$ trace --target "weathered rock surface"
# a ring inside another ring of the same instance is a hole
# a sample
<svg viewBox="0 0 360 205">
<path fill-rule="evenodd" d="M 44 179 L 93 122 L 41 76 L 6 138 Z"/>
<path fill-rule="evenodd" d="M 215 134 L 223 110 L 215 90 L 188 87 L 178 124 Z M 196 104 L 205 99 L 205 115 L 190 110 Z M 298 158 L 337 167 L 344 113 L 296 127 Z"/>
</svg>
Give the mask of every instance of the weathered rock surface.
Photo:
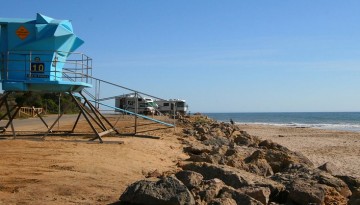
<svg viewBox="0 0 360 205">
<path fill-rule="evenodd" d="M 258 137 L 252 136 L 247 133 L 243 131 L 240 131 L 240 134 L 236 135 L 234 138 L 234 142 L 238 145 L 243 146 L 258 147 L 258 145 L 261 141 Z"/>
<path fill-rule="evenodd" d="M 174 177 L 166 177 L 156 181 L 149 181 L 143 180 L 136 182 L 128 187 L 125 192 L 121 195 L 120 200 L 122 203 L 133 204 L 144 204 L 163 205 L 167 204 L 178 205 L 190 205 L 195 203 L 193 196 L 183 183 Z"/>
<path fill-rule="evenodd" d="M 352 194 L 349 200 L 349 205 L 359 205 L 360 203 L 360 178 L 357 178 L 349 176 L 335 176 L 345 182 L 348 186 L 352 193 Z"/>
<path fill-rule="evenodd" d="M 351 196 L 352 194 L 352 193 L 347 184 L 343 181 L 325 172 L 322 172 L 314 176 L 318 183 L 327 185 L 328 186 L 335 188 L 336 191 L 346 198 Z"/>
<path fill-rule="evenodd" d="M 251 197 L 250 196 L 230 187 L 225 187 L 220 191 L 219 198 L 230 198 L 234 200 L 237 204 L 246 205 L 262 205 L 264 204 L 260 202 Z"/>
<path fill-rule="evenodd" d="M 196 172 L 184 170 L 185 171 L 179 171 L 179 172 L 175 174 L 176 178 L 180 180 L 187 188 L 191 189 L 196 187 L 199 186 L 203 179 L 203 176 L 200 174 Z"/>
<path fill-rule="evenodd" d="M 271 191 L 270 188 L 266 187 L 259 187 L 253 188 L 245 187 L 247 188 L 240 189 L 240 191 L 246 194 L 255 199 L 264 204 L 268 204 L 269 203 Z"/>
<path fill-rule="evenodd" d="M 314 182 L 307 182 L 300 180 L 296 180 L 289 186 L 289 190 L 288 201 L 289 202 L 297 203 L 301 205 L 316 204 L 321 204 L 324 202 L 325 196 L 325 192 L 320 185 L 319 185 Z"/>
<path fill-rule="evenodd" d="M 339 171 L 337 167 L 333 163 L 329 162 L 326 163 L 318 167 L 318 169 L 322 170 L 329 173 L 330 174 L 335 174 L 339 173 Z"/>
<path fill-rule="evenodd" d="M 285 189 L 283 185 L 270 179 L 265 178 L 249 172 L 231 167 L 223 165 L 217 165 L 206 163 L 192 163 L 186 164 L 182 167 L 184 170 L 190 170 L 202 174 L 206 180 L 217 178 L 223 181 L 227 185 L 237 189 L 249 186 L 254 187 L 269 187 L 271 191 L 275 192 L 279 192 Z"/>
</svg>

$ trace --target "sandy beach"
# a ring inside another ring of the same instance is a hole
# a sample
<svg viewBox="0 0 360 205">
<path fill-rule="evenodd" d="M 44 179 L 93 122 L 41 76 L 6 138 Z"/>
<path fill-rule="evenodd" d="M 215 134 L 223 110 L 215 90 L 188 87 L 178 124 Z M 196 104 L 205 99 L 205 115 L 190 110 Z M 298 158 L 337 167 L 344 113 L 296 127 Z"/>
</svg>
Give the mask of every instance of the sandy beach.
<svg viewBox="0 0 360 205">
<path fill-rule="evenodd" d="M 107 143 L 102 144 L 96 143 L 89 143 L 81 137 L 62 137 L 48 138 L 44 141 L 29 139 L 20 139 L 14 140 L 4 139 L 0 140 L 0 204 L 109 204 L 117 202 L 119 197 L 130 184 L 138 180 L 143 179 L 152 174 L 171 173 L 179 169 L 177 164 L 188 157 L 183 151 L 183 146 L 178 138 L 182 136 L 182 127 L 144 132 L 137 136 L 107 137 L 103 138 Z M 317 166 L 327 162 L 333 162 L 339 169 L 339 173 L 359 177 L 360 173 L 360 133 L 321 130 L 304 128 L 295 128 L 255 125 L 240 125 L 242 129 L 253 135 L 257 135 L 263 139 L 270 139 L 287 147 L 292 150 L 301 152 L 311 160 Z M 132 118 L 118 121 L 117 126 L 124 130 L 132 123 Z M 89 129 L 83 124 L 82 130 Z M 157 128 L 154 124 L 149 128 Z"/>
<path fill-rule="evenodd" d="M 343 131 L 329 130 L 325 130 L 313 128 L 302 128 L 278 126 L 260 125 L 253 125 L 248 124 L 244 125 L 240 125 L 240 128 L 246 131 L 251 135 L 255 135 L 263 139 L 269 139 L 282 145 L 285 146 L 291 150 L 300 152 L 310 159 L 314 164 L 315 166 L 319 166 L 327 162 L 331 162 L 336 165 L 339 171 L 334 174 L 343 175 L 348 175 L 356 177 L 360 177 L 360 133 Z"/>
<path fill-rule="evenodd" d="M 104 143 L 94 142 L 90 143 L 82 137 L 48 137 L 44 142 L 32 137 L 28 138 L 20 137 L 15 140 L 0 138 L 0 204 L 108 204 L 117 202 L 119 197 L 128 185 L 147 176 L 152 173 L 162 173 L 173 172 L 179 168 L 175 165 L 187 157 L 182 151 L 182 146 L 178 141 L 174 128 L 142 132 L 137 136 L 126 135 L 119 137 L 103 137 Z M 125 132 L 134 123 L 132 118 L 121 118 L 117 123 L 117 128 Z M 78 128 L 80 132 L 90 130 L 83 119 Z M 165 127 L 152 124 L 140 126 L 142 130 Z M 139 124 L 149 124 L 149 121 L 139 120 Z M 21 127 L 29 130 L 30 125 Z M 68 121 L 61 124 L 72 125 Z M 113 118 L 113 123 L 119 119 Z"/>
</svg>

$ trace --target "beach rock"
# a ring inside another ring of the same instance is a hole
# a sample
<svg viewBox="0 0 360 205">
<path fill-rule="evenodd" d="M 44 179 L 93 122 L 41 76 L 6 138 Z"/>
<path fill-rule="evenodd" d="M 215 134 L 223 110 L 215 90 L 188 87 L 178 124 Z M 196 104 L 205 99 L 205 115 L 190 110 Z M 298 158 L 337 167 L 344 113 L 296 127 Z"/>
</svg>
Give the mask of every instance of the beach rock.
<svg viewBox="0 0 360 205">
<path fill-rule="evenodd" d="M 145 178 L 158 178 L 162 176 L 164 174 L 160 173 L 156 168 L 156 170 L 148 172 L 144 174 Z"/>
<path fill-rule="evenodd" d="M 185 128 L 187 129 L 183 129 L 183 132 L 185 135 L 194 136 L 198 133 L 194 130 L 189 128 Z"/>
<path fill-rule="evenodd" d="M 312 167 L 313 167 L 313 163 L 307 158 L 301 154 L 296 152 L 288 151 L 283 150 L 285 149 L 267 149 L 269 150 L 264 150 L 265 156 L 265 158 L 267 162 L 271 167 L 274 173 L 281 172 L 282 172 L 289 168 L 299 167 L 300 168 L 305 166 Z"/>
<path fill-rule="evenodd" d="M 324 189 L 325 193 L 324 204 L 341 204 L 345 205 L 348 204 L 348 199 L 335 190 L 335 188 L 327 186 L 323 186 L 322 188 Z"/>
<path fill-rule="evenodd" d="M 251 154 L 257 150 L 256 148 L 243 146 L 235 146 L 235 147 L 228 149 L 227 150 L 224 154 L 224 157 L 225 163 L 223 163 L 223 164 L 239 169 L 250 171 L 252 169 L 245 163 L 245 159 L 250 156 L 251 156 Z M 255 170 L 253 173 L 257 173 Z M 253 168 L 256 169 L 258 168 Z"/>
<path fill-rule="evenodd" d="M 230 198 L 217 198 L 215 199 L 213 199 L 210 203 L 209 201 L 208 205 L 237 205 L 236 201 L 234 199 Z"/>
<path fill-rule="evenodd" d="M 196 172 L 184 170 L 185 171 L 180 171 L 175 174 L 176 178 L 180 180 L 187 188 L 191 189 L 195 187 L 199 186 L 203 179 L 203 176 L 200 174 Z"/>
<path fill-rule="evenodd" d="M 167 204 L 182 205 L 190 205 L 195 204 L 194 198 L 190 192 L 183 183 L 174 177 L 165 177 L 157 181 L 152 181 L 142 180 L 134 183 L 127 188 L 125 192 L 121 195 L 120 200 L 122 203 L 133 204 L 144 204 L 163 205 Z"/>
<path fill-rule="evenodd" d="M 326 163 L 318 167 L 318 169 L 328 172 L 330 174 L 335 174 L 339 173 L 339 169 L 334 164 L 330 162 L 326 162 Z"/>
<path fill-rule="evenodd" d="M 203 153 L 199 155 L 188 154 L 190 155 L 190 158 L 186 160 L 188 161 L 197 162 L 217 163 L 216 164 L 221 160 L 221 156 L 219 155 L 210 155 L 206 153 Z"/>
<path fill-rule="evenodd" d="M 195 131 L 200 134 L 204 134 L 208 133 L 209 129 L 206 125 L 199 125 L 195 126 Z"/>
<path fill-rule="evenodd" d="M 315 179 L 317 179 L 318 183 L 327 185 L 328 186 L 332 187 L 343 196 L 346 197 L 346 198 L 351 196 L 352 194 L 352 193 L 347 184 L 343 181 L 342 180 L 335 177 L 330 174 L 326 173 L 327 172 L 323 172 L 316 175 Z"/>
<path fill-rule="evenodd" d="M 206 163 L 190 163 L 181 167 L 185 170 L 189 170 L 197 172 L 203 175 L 205 180 L 217 178 L 223 181 L 227 185 L 232 187 L 236 189 L 241 188 L 248 186 L 259 187 L 269 187 L 272 193 L 277 193 L 284 190 L 284 186 L 274 181 L 257 175 L 246 171 L 227 166 L 222 165 L 218 165 Z"/>
<path fill-rule="evenodd" d="M 264 205 L 264 204 L 260 202 L 246 194 L 242 193 L 242 192 L 231 187 L 226 186 L 221 189 L 219 194 L 219 198 L 228 198 L 232 199 L 237 203 L 235 204 L 248 205 Z"/>
<path fill-rule="evenodd" d="M 348 186 L 352 193 L 352 194 L 349 200 L 349 205 L 359 205 L 360 203 L 360 178 L 356 178 L 351 176 L 335 176 L 345 182 Z"/>
<path fill-rule="evenodd" d="M 350 176 L 341 176 L 337 175 L 336 177 L 340 179 L 347 184 L 349 188 L 352 192 L 356 190 L 356 189 L 360 189 L 360 178 L 358 178 Z"/>
<path fill-rule="evenodd" d="M 220 179 L 218 179 L 214 178 L 216 179 L 204 180 L 203 180 L 199 186 L 191 190 L 194 195 L 199 197 L 195 199 L 202 204 L 207 204 L 209 203 L 218 196 L 220 191 L 225 185 Z"/>
<path fill-rule="evenodd" d="M 313 180 L 312 181 L 313 176 L 311 170 L 310 170 L 306 168 L 302 168 L 300 169 L 292 170 L 288 170 L 292 172 L 278 172 L 269 178 L 285 186 L 287 188 L 282 191 L 276 194 L 271 196 L 272 201 L 279 202 L 277 203 L 283 204 L 287 203 L 290 191 L 291 191 L 291 187 L 293 186 L 294 181 L 303 182 L 303 183 L 312 184 L 310 183 L 316 184 L 317 182 Z"/>
<path fill-rule="evenodd" d="M 348 186 L 352 193 L 352 194 L 349 200 L 349 205 L 359 205 L 360 203 L 360 178 L 357 178 L 349 176 L 335 176 L 345 182 Z"/>
<path fill-rule="evenodd" d="M 278 197 L 273 197 L 273 201 L 284 203 L 288 202 L 297 203 L 301 202 L 301 198 L 306 198 L 310 200 L 305 201 L 304 204 L 311 203 L 316 203 L 320 201 L 325 204 L 333 204 L 332 201 L 346 202 L 351 193 L 346 184 L 339 179 L 334 177 L 328 173 L 314 169 L 304 167 L 299 169 L 293 170 L 289 170 L 286 172 L 281 173 L 277 173 L 270 178 L 286 186 L 286 190 L 278 195 Z"/>
<path fill-rule="evenodd" d="M 241 188 L 240 191 L 255 199 L 264 204 L 268 204 L 270 197 L 271 192 L 269 188 L 267 187 L 248 187 L 244 188 Z"/>
<path fill-rule="evenodd" d="M 325 172 L 321 172 L 314 177 L 317 181 L 318 183 L 327 185 L 328 186 L 332 187 L 343 196 L 347 198 L 348 197 L 352 195 L 352 193 L 351 191 L 345 182 Z"/>
<path fill-rule="evenodd" d="M 247 132 L 243 131 L 241 131 L 239 135 L 234 136 L 234 141 L 236 144 L 242 146 L 240 145 L 246 146 L 257 147 L 261 140 L 258 137 L 249 135 Z"/>
<path fill-rule="evenodd" d="M 208 146 L 205 145 L 197 142 L 188 142 L 188 146 L 184 147 L 183 149 L 185 153 L 187 153 L 195 155 L 201 155 L 203 153 L 210 153 L 212 151 L 212 147 Z"/>
<path fill-rule="evenodd" d="M 320 185 L 319 185 L 315 182 L 309 183 L 311 182 L 307 182 L 300 180 L 296 180 L 292 182 L 289 188 L 289 193 L 288 198 L 289 202 L 290 202 L 301 205 L 318 204 L 324 204 L 325 194 L 324 188 L 323 190 Z"/>
<path fill-rule="evenodd" d="M 209 134 L 213 136 L 226 137 L 227 137 L 226 135 L 221 128 L 217 127 L 212 127 Z"/>
<path fill-rule="evenodd" d="M 258 144 L 260 148 L 261 147 L 267 149 L 277 150 L 280 151 L 289 152 L 291 151 L 287 148 L 281 145 L 270 140 L 265 140 L 263 141 L 262 141 Z"/>
<path fill-rule="evenodd" d="M 245 159 L 245 163 L 247 163 L 249 171 L 258 175 L 265 176 L 270 176 L 274 174 L 274 173 L 271 167 L 265 158 L 265 154 L 263 151 L 259 150 L 257 150 L 250 156 Z"/>
<path fill-rule="evenodd" d="M 204 145 L 216 147 L 227 146 L 229 146 L 230 142 L 230 140 L 224 137 L 218 136 L 213 136 L 209 135 L 208 134 L 207 139 L 203 140 L 202 142 Z"/>
<path fill-rule="evenodd" d="M 275 150 L 265 150 L 264 154 L 267 162 L 271 167 L 274 173 L 281 172 L 288 168 L 291 163 L 292 165 L 293 160 L 291 160 L 291 156 L 284 152 Z"/>
<path fill-rule="evenodd" d="M 187 161 L 200 162 L 205 162 L 217 164 L 224 164 L 225 162 L 225 158 L 224 154 L 226 151 L 226 146 L 217 147 L 219 146 L 212 147 L 201 144 L 199 146 L 189 147 L 184 148 L 184 151 L 188 153 L 190 157 Z"/>
<path fill-rule="evenodd" d="M 360 188 L 357 188 L 352 190 L 352 195 L 349 200 L 349 204 L 352 205 L 359 205 L 360 203 Z"/>
</svg>

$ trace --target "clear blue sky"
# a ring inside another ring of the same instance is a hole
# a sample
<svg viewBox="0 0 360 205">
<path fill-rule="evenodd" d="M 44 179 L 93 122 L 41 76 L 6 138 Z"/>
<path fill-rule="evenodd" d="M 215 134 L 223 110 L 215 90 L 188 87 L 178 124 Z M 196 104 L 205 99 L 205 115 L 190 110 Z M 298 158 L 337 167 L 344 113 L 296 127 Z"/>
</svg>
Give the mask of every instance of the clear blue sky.
<svg viewBox="0 0 360 205">
<path fill-rule="evenodd" d="M 46 0 L 30 1 L 2 1 L 1 17 L 14 18 L 35 18 L 37 12 L 54 18 L 72 20 L 75 33 L 86 42 L 79 50 L 94 58 L 93 76 L 164 98 L 180 98 L 188 101 L 191 112 L 262 112 L 291 111 L 360 111 L 360 1 L 354 0 L 341 1 L 323 0 L 282 1 L 256 0 L 249 1 L 225 0 L 198 0 L 194 1 L 174 0 L 119 0 L 87 1 L 73 0 L 51 1 Z"/>
</svg>

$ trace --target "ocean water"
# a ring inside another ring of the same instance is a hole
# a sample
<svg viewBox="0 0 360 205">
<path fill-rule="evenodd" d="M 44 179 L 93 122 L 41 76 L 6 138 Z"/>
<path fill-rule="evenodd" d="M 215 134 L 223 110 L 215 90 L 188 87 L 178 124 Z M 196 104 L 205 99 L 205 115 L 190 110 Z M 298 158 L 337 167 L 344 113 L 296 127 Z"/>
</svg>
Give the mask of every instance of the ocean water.
<svg viewBox="0 0 360 205">
<path fill-rule="evenodd" d="M 236 124 L 254 124 L 277 125 L 281 126 L 304 127 L 308 127 L 324 129 L 338 130 L 342 130 L 360 132 L 360 112 L 285 112 L 283 113 L 280 112 L 276 113 L 203 113 L 206 115 L 216 120 L 224 122 L 230 122 L 231 118 Z"/>
</svg>

